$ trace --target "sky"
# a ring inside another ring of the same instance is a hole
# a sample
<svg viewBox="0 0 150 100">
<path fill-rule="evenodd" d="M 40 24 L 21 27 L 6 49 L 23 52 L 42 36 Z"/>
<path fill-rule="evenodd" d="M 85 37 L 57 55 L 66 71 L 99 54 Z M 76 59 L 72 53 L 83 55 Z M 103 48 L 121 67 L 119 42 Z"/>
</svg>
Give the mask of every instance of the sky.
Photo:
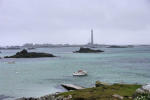
<svg viewBox="0 0 150 100">
<path fill-rule="evenodd" d="M 63 44 L 67 43 L 72 44 L 85 44 L 90 42 L 90 30 L 93 29 L 94 31 L 94 42 L 100 44 L 150 44 L 150 0 L 0 0 L 0 46 L 13 45 L 21 45 L 25 43 L 42 43 Z"/>
</svg>

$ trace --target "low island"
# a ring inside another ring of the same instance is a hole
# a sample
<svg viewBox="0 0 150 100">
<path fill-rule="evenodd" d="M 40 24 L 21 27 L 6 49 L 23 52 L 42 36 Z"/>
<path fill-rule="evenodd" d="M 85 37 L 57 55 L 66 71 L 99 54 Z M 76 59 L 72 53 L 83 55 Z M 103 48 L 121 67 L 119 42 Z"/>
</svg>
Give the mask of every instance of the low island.
<svg viewBox="0 0 150 100">
<path fill-rule="evenodd" d="M 124 46 L 114 45 L 112 45 L 106 48 L 129 48 L 134 47 L 132 45 Z"/>
<path fill-rule="evenodd" d="M 44 53 L 30 52 L 29 52 L 25 49 L 21 51 L 16 53 L 15 55 L 11 56 L 6 56 L 3 58 L 34 58 L 47 57 L 57 57 L 53 55 L 54 54 Z"/>
<path fill-rule="evenodd" d="M 88 48 L 80 48 L 79 51 L 74 51 L 74 53 L 96 53 L 105 52 L 101 50 L 96 50 Z"/>
</svg>

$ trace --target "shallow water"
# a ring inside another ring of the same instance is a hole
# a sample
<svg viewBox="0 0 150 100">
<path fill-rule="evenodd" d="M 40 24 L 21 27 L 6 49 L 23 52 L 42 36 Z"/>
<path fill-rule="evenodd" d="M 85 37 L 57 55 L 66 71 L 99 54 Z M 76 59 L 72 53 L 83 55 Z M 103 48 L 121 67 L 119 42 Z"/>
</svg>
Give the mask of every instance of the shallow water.
<svg viewBox="0 0 150 100">
<path fill-rule="evenodd" d="M 43 52 L 52 53 L 59 57 L 53 58 L 42 58 L 10 59 L 0 59 L 0 95 L 10 96 L 16 98 L 26 96 L 24 97 L 34 96 L 36 97 L 60 91 L 64 91 L 60 86 L 61 83 L 70 83 L 75 84 L 86 87 L 93 86 L 96 80 L 112 83 L 136 83 L 143 84 L 150 83 L 150 47 L 145 47 L 123 48 L 99 48 L 105 51 L 104 53 L 94 54 L 80 54 L 71 52 L 77 50 L 80 48 L 72 47 L 64 47 L 62 48 L 40 48 L 30 51 Z M 80 69 L 88 70 L 88 76 L 84 77 L 73 77 L 72 74 L 75 70 L 76 71 Z M 14 54 L 18 51 L 16 50 L 1 50 L 2 52 L 0 55 L 1 57 Z M 7 61 L 15 61 L 15 64 L 8 64 Z M 13 98 L 8 98 L 11 99 Z"/>
</svg>

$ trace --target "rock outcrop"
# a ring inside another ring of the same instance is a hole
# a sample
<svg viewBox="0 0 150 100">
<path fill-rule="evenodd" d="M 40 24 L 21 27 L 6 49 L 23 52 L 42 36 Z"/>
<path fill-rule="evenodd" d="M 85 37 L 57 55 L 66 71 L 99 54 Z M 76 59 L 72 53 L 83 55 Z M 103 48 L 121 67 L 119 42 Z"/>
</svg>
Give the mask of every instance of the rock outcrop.
<svg viewBox="0 0 150 100">
<path fill-rule="evenodd" d="M 136 93 L 141 94 L 145 94 L 146 93 L 150 94 L 150 84 L 146 85 L 145 85 L 140 88 L 136 90 Z"/>
<path fill-rule="evenodd" d="M 134 97 L 134 100 L 150 100 L 150 84 L 146 85 L 145 85 L 140 88 L 137 89 L 133 97 Z"/>
<path fill-rule="evenodd" d="M 111 96 L 117 99 L 122 100 L 124 99 L 124 97 L 117 94 L 113 94 L 115 95 L 113 95 Z"/>
<path fill-rule="evenodd" d="M 75 90 L 86 89 L 83 87 L 72 84 L 61 84 L 61 86 L 68 90 Z"/>
<path fill-rule="evenodd" d="M 79 51 L 75 51 L 74 53 L 96 53 L 105 52 L 101 50 L 96 50 L 88 48 L 80 48 Z"/>
<path fill-rule="evenodd" d="M 15 55 L 11 56 L 6 56 L 3 58 L 34 58 L 47 57 L 57 57 L 51 54 L 46 53 L 42 53 L 30 52 L 29 52 L 25 49 L 21 51 L 16 53 Z"/>
<path fill-rule="evenodd" d="M 107 86 L 111 85 L 110 84 L 98 81 L 96 81 L 95 86 L 96 87 Z"/>
</svg>

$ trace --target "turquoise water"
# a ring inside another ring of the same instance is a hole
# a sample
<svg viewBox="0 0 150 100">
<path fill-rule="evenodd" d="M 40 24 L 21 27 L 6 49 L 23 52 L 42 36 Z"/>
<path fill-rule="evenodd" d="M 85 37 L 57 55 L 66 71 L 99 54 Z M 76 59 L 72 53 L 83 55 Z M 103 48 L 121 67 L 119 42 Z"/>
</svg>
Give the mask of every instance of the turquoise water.
<svg viewBox="0 0 150 100">
<path fill-rule="evenodd" d="M 13 99 L 24 96 L 27 97 L 33 96 L 35 97 L 57 92 L 64 91 L 60 86 L 61 83 L 68 83 L 75 84 L 86 87 L 94 86 L 95 81 L 99 80 L 102 81 L 112 83 L 136 83 L 143 84 L 150 83 L 150 47 L 145 47 L 123 48 L 99 48 L 105 51 L 104 53 L 94 54 L 76 54 L 71 52 L 77 50 L 80 48 L 70 47 L 65 47 L 63 48 L 40 48 L 30 51 L 43 52 L 52 53 L 59 57 L 53 58 L 37 58 L 27 59 L 29 58 L 23 59 L 0 59 L 0 95 L 10 96 L 15 98 L 6 98 L 9 99 Z M 88 70 L 88 76 L 84 77 L 73 77 L 72 74 L 75 70 L 76 71 L 80 69 Z M 1 50 L 2 52 L 0 55 L 1 57 L 14 54 L 18 51 L 16 50 Z M 8 64 L 7 61 L 15 61 L 15 64 Z"/>
</svg>

